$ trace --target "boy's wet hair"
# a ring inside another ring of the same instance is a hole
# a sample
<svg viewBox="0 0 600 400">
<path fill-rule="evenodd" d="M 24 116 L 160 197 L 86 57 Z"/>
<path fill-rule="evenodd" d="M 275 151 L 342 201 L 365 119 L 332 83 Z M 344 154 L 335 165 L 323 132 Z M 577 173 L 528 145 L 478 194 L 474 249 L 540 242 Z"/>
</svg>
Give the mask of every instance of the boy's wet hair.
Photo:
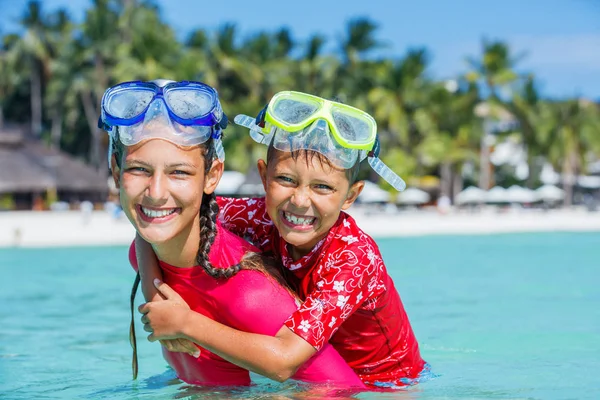
<svg viewBox="0 0 600 400">
<path fill-rule="evenodd" d="M 333 165 L 327 157 L 316 151 L 307 149 L 291 150 L 291 157 L 295 162 L 302 155 L 306 161 L 307 167 L 312 160 L 315 156 L 322 166 L 325 165 L 332 169 L 339 169 L 339 167 Z M 350 186 L 353 185 L 357 181 L 360 168 L 360 161 L 358 158 L 354 165 L 348 169 L 344 169 L 345 174 Z M 280 151 L 275 148 L 272 141 L 267 150 L 267 165 L 273 160 L 276 151 Z"/>
</svg>

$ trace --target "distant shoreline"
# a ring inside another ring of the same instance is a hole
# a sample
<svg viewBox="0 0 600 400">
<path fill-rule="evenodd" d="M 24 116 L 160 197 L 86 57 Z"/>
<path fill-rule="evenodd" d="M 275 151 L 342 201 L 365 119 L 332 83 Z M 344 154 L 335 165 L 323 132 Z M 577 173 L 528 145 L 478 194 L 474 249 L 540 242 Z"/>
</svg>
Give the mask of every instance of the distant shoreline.
<svg viewBox="0 0 600 400">
<path fill-rule="evenodd" d="M 459 235 L 531 232 L 579 232 L 600 231 L 600 212 L 589 212 L 580 209 L 543 211 L 539 210 L 510 210 L 501 212 L 491 209 L 475 213 L 464 211 L 454 211 L 444 215 L 440 214 L 435 211 L 414 211 L 388 212 L 369 207 L 357 207 L 350 208 L 350 214 L 355 218 L 362 229 L 375 238 L 431 235 Z M 135 232 L 131 225 L 124 216 L 117 220 L 105 211 L 95 211 L 85 217 L 83 213 L 78 211 L 45 212 L 17 211 L 15 212 L 0 212 L 0 247 L 60 247 L 85 246 L 128 245 L 133 240 Z"/>
</svg>

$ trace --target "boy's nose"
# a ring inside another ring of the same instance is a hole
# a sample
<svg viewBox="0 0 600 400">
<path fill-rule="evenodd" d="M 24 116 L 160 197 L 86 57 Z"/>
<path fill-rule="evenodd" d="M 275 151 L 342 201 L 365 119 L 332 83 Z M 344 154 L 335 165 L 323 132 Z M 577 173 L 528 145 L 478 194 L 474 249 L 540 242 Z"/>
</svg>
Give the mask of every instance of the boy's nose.
<svg viewBox="0 0 600 400">
<path fill-rule="evenodd" d="M 299 187 L 294 192 L 291 198 L 291 201 L 293 205 L 299 208 L 306 208 L 310 206 L 310 195 L 307 188 Z"/>
</svg>

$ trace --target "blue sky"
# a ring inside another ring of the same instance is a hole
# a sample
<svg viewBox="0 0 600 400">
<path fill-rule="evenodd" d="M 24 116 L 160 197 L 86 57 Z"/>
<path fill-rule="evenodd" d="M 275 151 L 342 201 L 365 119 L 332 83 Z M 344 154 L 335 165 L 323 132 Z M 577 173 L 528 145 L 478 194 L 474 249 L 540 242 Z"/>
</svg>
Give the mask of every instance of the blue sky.
<svg viewBox="0 0 600 400">
<path fill-rule="evenodd" d="M 448 79 L 466 70 L 465 58 L 478 55 L 482 38 L 501 39 L 510 44 L 515 54 L 525 52 L 526 56 L 518 65 L 518 71 L 534 72 L 540 81 L 542 93 L 547 96 L 559 97 L 582 96 L 600 99 L 600 0 L 452 0 L 368 0 L 301 0 L 296 3 L 292 1 L 192 0 L 157 0 L 165 18 L 182 38 L 192 29 L 198 27 L 214 29 L 226 22 L 236 22 L 241 36 L 261 30 L 272 31 L 283 25 L 289 27 L 295 39 L 301 42 L 317 31 L 328 38 L 330 48 L 334 49 L 343 33 L 346 22 L 353 17 L 366 16 L 379 23 L 378 38 L 388 45 L 379 52 L 390 57 L 401 57 L 409 47 L 424 46 L 430 50 L 432 58 L 430 72 L 435 78 Z M 26 1 L 16 0 L 0 0 L 0 33 L 18 30 L 16 22 L 24 9 Z M 91 2 L 87 0 L 43 0 L 46 11 L 61 7 L 67 8 L 76 20 L 82 20 L 85 10 Z"/>
</svg>

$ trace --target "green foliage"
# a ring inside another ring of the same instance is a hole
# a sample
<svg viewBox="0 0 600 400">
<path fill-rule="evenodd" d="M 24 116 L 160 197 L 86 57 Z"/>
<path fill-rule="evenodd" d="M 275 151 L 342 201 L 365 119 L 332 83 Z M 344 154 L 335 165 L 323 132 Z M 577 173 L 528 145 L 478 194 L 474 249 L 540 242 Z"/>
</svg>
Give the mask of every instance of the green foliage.
<svg viewBox="0 0 600 400">
<path fill-rule="evenodd" d="M 34 104 L 42 103 L 41 128 L 49 143 L 102 168 L 107 136 L 96 128 L 100 100 L 105 88 L 122 81 L 163 78 L 204 81 L 218 90 L 225 110 L 231 120 L 238 112 L 254 116 L 279 90 L 300 90 L 339 100 L 368 111 L 377 119 L 384 162 L 407 179 L 433 173 L 445 181 L 453 177 L 441 174 L 441 166 L 455 174 L 466 164 L 479 166 L 484 117 L 492 121 L 512 120 L 518 123 L 517 131 L 512 127 L 498 136 L 517 134 L 527 149 L 531 166 L 545 159 L 561 170 L 584 171 L 586 161 L 600 157 L 600 119 L 597 105 L 573 100 L 554 102 L 540 97 L 533 74 L 521 76 L 514 71 L 522 55 L 515 56 L 503 41 L 482 41 L 481 55 L 469 61 L 470 68 L 450 82 L 437 82 L 427 74 L 431 56 L 425 48 L 410 49 L 401 57 L 371 58 L 372 51 L 385 45 L 378 36 L 378 23 L 367 18 L 355 18 L 348 22 L 333 54 L 324 53 L 326 39 L 317 32 L 302 43 L 285 27 L 256 32 L 241 38 L 235 23 L 225 23 L 212 32 L 199 26 L 181 42 L 175 34 L 175 29 L 167 24 L 155 3 L 147 0 L 93 0 L 82 23 L 75 23 L 64 10 L 44 10 L 41 2 L 31 1 L 25 6 L 21 22 L 23 34 L 5 34 L 0 43 L 0 124 L 10 115 L 10 123 L 36 119 Z M 244 129 L 231 124 L 226 131 L 224 143 L 227 155 L 227 168 L 245 171 L 254 167 L 257 158 L 264 156 L 264 148 L 255 145 Z M 483 104 L 487 115 L 475 115 Z M 504 180 L 505 169 L 498 169 L 499 179 Z"/>
<path fill-rule="evenodd" d="M 13 196 L 9 194 L 4 194 L 0 195 L 0 210 L 14 210 L 16 206 L 16 203 Z"/>
</svg>

